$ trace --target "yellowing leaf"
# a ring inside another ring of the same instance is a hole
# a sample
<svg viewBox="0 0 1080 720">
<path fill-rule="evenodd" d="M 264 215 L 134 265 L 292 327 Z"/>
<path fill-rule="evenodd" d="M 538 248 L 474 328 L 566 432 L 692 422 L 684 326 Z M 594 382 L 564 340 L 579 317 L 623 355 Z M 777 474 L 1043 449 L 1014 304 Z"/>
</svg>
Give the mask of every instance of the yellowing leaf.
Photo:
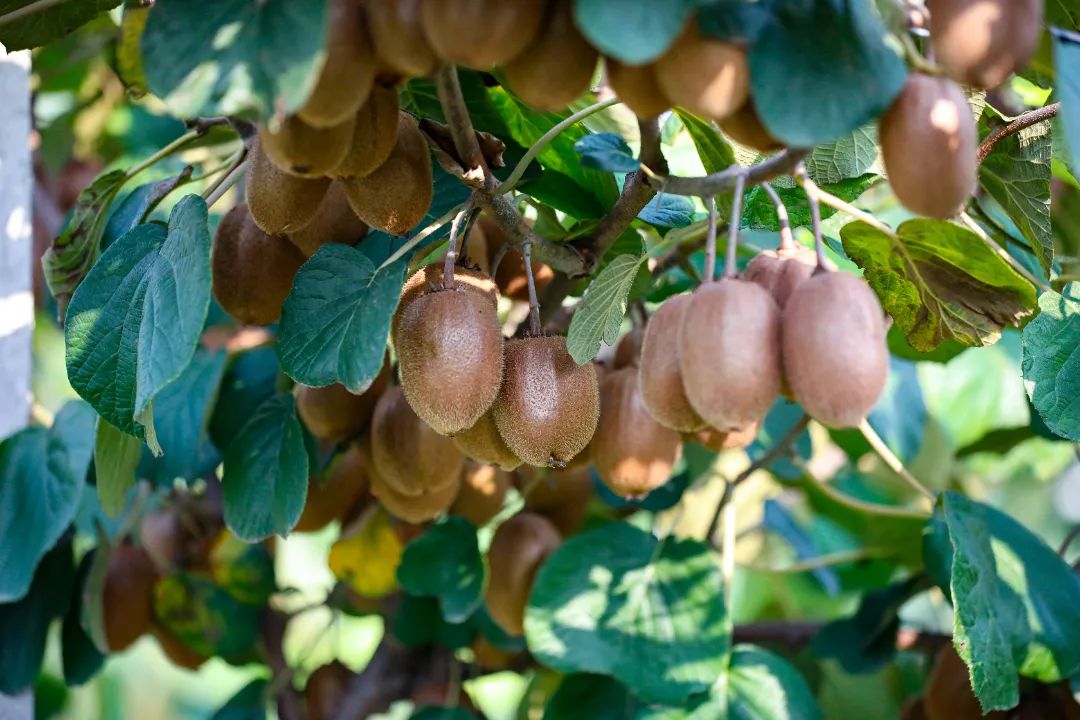
<svg viewBox="0 0 1080 720">
<path fill-rule="evenodd" d="M 375 507 L 363 516 L 349 533 L 333 544 L 329 557 L 329 567 L 336 577 L 350 586 L 354 591 L 363 596 L 376 597 L 387 595 L 397 587 L 396 573 L 403 551 L 403 544 L 391 527 L 389 514 L 380 507 Z"/>
</svg>

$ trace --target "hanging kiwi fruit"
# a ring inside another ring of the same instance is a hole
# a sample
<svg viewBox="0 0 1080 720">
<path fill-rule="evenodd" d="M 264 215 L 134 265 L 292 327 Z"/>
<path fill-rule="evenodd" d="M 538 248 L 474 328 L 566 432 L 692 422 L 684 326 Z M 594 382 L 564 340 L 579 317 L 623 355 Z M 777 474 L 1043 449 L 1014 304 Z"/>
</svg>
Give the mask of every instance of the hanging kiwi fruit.
<svg viewBox="0 0 1080 720">
<path fill-rule="evenodd" d="M 524 617 L 528 599 L 538 570 L 543 561 L 561 544 L 561 538 L 555 527 L 545 517 L 523 510 L 499 526 L 494 534 L 488 554 L 489 579 L 485 594 L 485 603 L 492 620 L 510 635 L 519 636 L 524 633 Z"/>
<path fill-rule="evenodd" d="M 414 496 L 441 490 L 459 481 L 464 459 L 451 438 L 438 433 L 417 416 L 408 402 L 401 386 L 396 385 L 387 389 L 378 400 L 372 420 L 370 432 L 372 466 L 375 474 L 389 487 L 401 495 Z M 371 484 L 376 487 L 374 476 Z"/>
<path fill-rule="evenodd" d="M 368 228 L 357 216 L 349 203 L 341 183 L 332 182 L 322 200 L 312 220 L 306 225 L 298 230 L 288 233 L 287 238 L 307 257 L 314 255 L 324 244 L 340 244 L 352 246 L 356 244 L 366 235 Z"/>
<path fill-rule="evenodd" d="M 525 509 L 546 516 L 564 537 L 578 533 L 582 528 L 587 516 L 589 501 L 597 494 L 589 466 L 570 467 L 560 470 L 523 465 L 516 471 L 516 483 L 525 500 Z"/>
<path fill-rule="evenodd" d="M 331 0 L 327 6 L 327 27 L 326 54 L 313 90 L 297 114 L 308 125 L 319 128 L 332 128 L 349 120 L 366 101 L 374 83 L 376 66 L 374 53 L 368 36 L 362 8 L 356 0 Z"/>
<path fill-rule="evenodd" d="M 511 473 L 493 466 L 467 460 L 464 468 L 458 493 L 449 510 L 450 514 L 466 518 L 477 527 L 482 527 L 492 520 L 503 508 L 508 490 L 513 484 L 513 477 Z"/>
<path fill-rule="evenodd" d="M 400 121 L 398 93 L 395 87 L 376 82 L 366 101 L 357 111 L 354 119 L 352 136 L 344 156 L 337 165 L 327 173 L 331 178 L 342 179 L 364 177 L 370 174 L 388 160 L 396 145 Z"/>
<path fill-rule="evenodd" d="M 783 244 L 775 250 L 765 250 L 754 257 L 747 265 L 741 276 L 746 280 L 756 283 L 769 292 L 779 308 L 783 310 L 792 292 L 804 281 L 811 277 L 817 267 L 817 257 L 813 250 L 794 243 Z M 826 266 L 827 269 L 836 269 L 830 261 Z"/>
<path fill-rule="evenodd" d="M 153 588 L 158 576 L 154 563 L 145 551 L 126 542 L 110 549 L 102 592 L 103 620 L 105 637 L 109 651 L 117 652 L 128 648 L 140 637 L 151 630 L 153 619 Z"/>
<path fill-rule="evenodd" d="M 272 131 L 266 125 L 259 128 L 259 138 L 263 152 L 283 172 L 301 177 L 322 177 L 339 165 L 346 155 L 351 145 L 355 116 L 350 114 L 343 122 L 327 127 L 315 127 L 306 122 L 297 115 L 286 117 L 278 129 Z"/>
<path fill-rule="evenodd" d="M 699 30 L 695 19 L 691 19 L 682 33 L 664 55 L 655 62 L 655 75 L 657 86 L 671 104 L 681 106 L 703 117 L 719 120 L 729 117 L 746 102 L 749 91 L 749 73 L 745 52 L 733 44 L 708 36 Z"/>
<path fill-rule="evenodd" d="M 311 434 L 320 440 L 335 443 L 354 437 L 366 428 L 372 416 L 375 404 L 390 382 L 392 375 L 389 359 L 384 359 L 383 367 L 369 388 L 359 394 L 354 394 L 344 386 L 337 383 L 322 387 L 297 385 L 295 393 L 296 408 L 301 421 Z"/>
<path fill-rule="evenodd" d="M 262 151 L 262 144 L 255 137 L 249 151 L 250 159 L 246 176 L 246 201 L 253 219 L 260 229 L 269 234 L 274 235 L 298 232 L 313 220 L 330 185 L 329 178 L 302 178 L 283 172 Z"/>
<path fill-rule="evenodd" d="M 424 0 L 365 0 L 364 5 L 366 12 L 372 41 L 378 58 L 388 69 L 405 77 L 422 77 L 431 73 L 437 66 L 439 61 L 427 41 L 421 25 L 420 8 Z"/>
<path fill-rule="evenodd" d="M 775 139 L 762 122 L 752 98 L 748 98 L 738 110 L 718 122 L 719 126 L 723 133 L 739 144 L 766 153 L 772 152 L 782 148 L 784 144 Z"/>
<path fill-rule="evenodd" d="M 671 108 L 672 104 L 665 95 L 659 84 L 656 72 L 655 64 L 630 65 L 621 63 L 609 57 L 604 60 L 606 78 L 616 96 L 640 118 L 649 118 L 656 117 Z"/>
<path fill-rule="evenodd" d="M 667 299 L 651 317 L 644 330 L 639 367 L 639 383 L 641 390 L 642 401 L 652 418 L 665 427 L 684 433 L 695 432 L 707 424 L 698 414 L 687 396 L 678 351 L 678 340 L 681 326 L 691 299 L 691 295 L 678 295 Z"/>
<path fill-rule="evenodd" d="M 481 463 L 489 464 L 510 472 L 522 464 L 522 460 L 509 449 L 499 432 L 490 409 L 471 427 L 456 433 L 453 437 L 454 443 L 465 456 Z"/>
<path fill-rule="evenodd" d="M 529 0 L 423 0 L 420 9 L 421 26 L 430 47 L 442 61 L 481 70 L 506 63 L 524 51 L 538 35 L 545 13 L 546 3 Z"/>
<path fill-rule="evenodd" d="M 978 88 L 994 89 L 1029 62 L 1037 48 L 1042 34 L 1044 10 L 1043 0 L 926 0 L 931 16 L 931 42 L 935 59 L 955 80 Z"/>
<path fill-rule="evenodd" d="M 684 439 L 694 442 L 711 451 L 716 452 L 734 449 L 744 449 L 754 442 L 761 426 L 761 422 L 755 422 L 743 429 L 725 432 L 719 431 L 713 428 L 708 428 L 684 435 Z"/>
<path fill-rule="evenodd" d="M 368 480 L 361 449 L 357 444 L 351 444 L 334 458 L 320 477 L 314 476 L 309 480 L 307 496 L 302 514 L 294 528 L 295 532 L 315 532 L 354 511 L 355 507 L 367 494 Z"/>
</svg>

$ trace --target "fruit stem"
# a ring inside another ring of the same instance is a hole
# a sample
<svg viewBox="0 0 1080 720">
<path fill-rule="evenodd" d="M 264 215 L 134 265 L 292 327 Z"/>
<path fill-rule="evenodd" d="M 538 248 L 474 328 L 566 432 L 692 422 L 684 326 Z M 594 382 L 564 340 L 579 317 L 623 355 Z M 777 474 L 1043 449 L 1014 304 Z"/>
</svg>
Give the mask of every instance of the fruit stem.
<svg viewBox="0 0 1080 720">
<path fill-rule="evenodd" d="M 705 248 L 705 260 L 703 282 L 711 282 L 715 279 L 716 256 L 717 226 L 718 220 L 715 196 L 709 196 L 705 202 L 708 212 L 708 225 Z"/>
<path fill-rule="evenodd" d="M 930 516 L 929 512 L 905 509 L 900 507 L 862 501 L 839 491 L 829 482 L 818 477 L 801 457 L 794 454 L 789 458 L 794 465 L 830 499 L 840 504 L 864 514 L 896 518 L 925 519 Z"/>
<path fill-rule="evenodd" d="M 539 307 L 532 264 L 531 241 L 526 241 L 523 246 L 522 249 L 528 292 L 529 302 L 529 317 L 530 335 L 535 337 L 541 335 L 541 328 L 539 314 Z"/>
<path fill-rule="evenodd" d="M 186 132 L 141 162 L 129 168 L 126 174 L 127 179 L 131 179 L 160 160 L 171 155 L 190 142 L 202 135 L 205 131 L 196 129 Z"/>
<path fill-rule="evenodd" d="M 731 219 L 728 230 L 728 239 L 723 277 L 728 280 L 737 277 L 737 256 L 738 236 L 741 219 L 743 198 L 747 177 L 745 172 L 740 172 L 735 180 Z"/>
<path fill-rule="evenodd" d="M 814 274 L 828 271 L 821 228 L 821 216 L 819 192 L 816 184 L 808 175 L 804 163 L 800 163 L 796 170 L 796 178 L 806 194 L 811 214 L 816 258 L 817 263 Z"/>
<path fill-rule="evenodd" d="M 919 482 L 906 468 L 901 461 L 892 451 L 872 427 L 867 419 L 863 419 L 858 428 L 873 450 L 885 463 L 888 467 L 911 487 L 932 502 L 936 500 L 935 494 Z"/>
<path fill-rule="evenodd" d="M 759 185 L 764 192 L 768 195 L 774 206 L 780 228 L 780 238 L 779 249 L 784 250 L 794 249 L 795 243 L 790 225 L 789 216 L 785 205 L 776 190 L 768 182 L 764 182 Z"/>
<path fill-rule="evenodd" d="M 965 226 L 978 236 L 988 247 L 1009 264 L 1012 268 L 1035 286 L 1045 291 L 1049 291 L 1053 289 L 1047 282 L 1036 276 L 1031 272 L 987 234 L 983 228 L 965 211 L 961 211 L 958 217 Z"/>
<path fill-rule="evenodd" d="M 246 171 L 247 165 L 247 158 L 241 155 L 233 168 L 226 174 L 217 180 L 206 192 L 204 198 L 208 207 L 212 206 L 223 197 L 225 193 L 243 177 Z"/>
<path fill-rule="evenodd" d="M 1000 140 L 1038 123 L 1054 118 L 1060 111 L 1061 103 L 1057 102 L 1049 105 L 1026 112 L 1018 116 L 1010 123 L 996 128 L 988 134 L 979 147 L 977 153 L 977 159 L 980 164 Z"/>
<path fill-rule="evenodd" d="M 442 288 L 447 289 L 453 288 L 454 283 L 454 268 L 457 257 L 457 247 L 462 221 L 469 214 L 471 206 L 471 202 L 467 202 L 465 206 L 457 213 L 452 223 L 448 243 L 447 251 L 444 259 L 442 279 Z"/>
<path fill-rule="evenodd" d="M 0 16 L 0 27 L 54 6 L 61 4 L 67 0 L 39 0 L 36 2 L 32 2 L 22 7 Z"/>
<path fill-rule="evenodd" d="M 424 241 L 456 216 L 464 206 L 464 203 L 455 207 L 426 227 L 411 238 L 380 265 L 379 271 L 391 265 Z"/>
</svg>

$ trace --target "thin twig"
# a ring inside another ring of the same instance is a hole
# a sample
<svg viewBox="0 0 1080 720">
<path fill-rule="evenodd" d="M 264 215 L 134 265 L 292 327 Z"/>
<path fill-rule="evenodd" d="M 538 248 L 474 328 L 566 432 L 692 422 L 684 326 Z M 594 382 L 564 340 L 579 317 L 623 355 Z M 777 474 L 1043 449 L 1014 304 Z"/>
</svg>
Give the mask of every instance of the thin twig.
<svg viewBox="0 0 1080 720">
<path fill-rule="evenodd" d="M 723 273 L 725 279 L 735 278 L 737 274 L 737 253 L 739 230 L 741 223 L 743 198 L 746 185 L 746 172 L 738 172 L 735 181 L 731 217 L 729 224 L 725 263 Z"/>
<path fill-rule="evenodd" d="M 1006 261 L 1014 270 L 1034 285 L 1043 290 L 1052 290 L 1050 285 L 1032 273 L 998 243 L 965 211 L 961 211 L 958 217 L 965 226 L 974 233 L 992 250 L 1002 259 Z"/>
<path fill-rule="evenodd" d="M 996 144 L 1006 137 L 1017 133 L 1031 126 L 1054 118 L 1059 112 L 1061 103 L 1057 102 L 1046 106 L 1023 113 L 1011 122 L 1005 125 L 996 128 L 990 132 L 980 145 L 977 152 L 977 161 L 980 165 L 993 149 Z"/>
<path fill-rule="evenodd" d="M 467 216 L 470 210 L 471 203 L 467 203 L 455 217 L 452 222 L 447 251 L 444 259 L 442 283 L 443 288 L 452 288 L 454 281 L 454 270 L 457 254 L 457 244 L 462 220 Z"/>
<path fill-rule="evenodd" d="M 227 172 L 220 176 L 204 190 L 203 195 L 206 198 L 210 198 L 221 186 L 230 181 L 230 176 L 242 165 L 244 165 L 247 157 L 247 146 L 242 146 L 230 159 L 227 165 Z M 235 184 L 236 179 L 233 179 L 230 184 Z M 208 201 L 208 206 L 213 204 Z"/>
<path fill-rule="evenodd" d="M 827 261 L 824 250 L 824 242 L 821 227 L 820 192 L 818 186 L 809 176 L 804 163 L 800 163 L 795 172 L 795 178 L 806 194 L 808 204 L 811 214 L 816 260 L 817 264 L 815 272 L 823 272 L 827 270 Z"/>
<path fill-rule="evenodd" d="M 784 646 L 794 650 L 808 645 L 824 626 L 826 622 L 808 621 L 765 621 L 735 626 L 733 630 L 733 642 Z M 934 651 L 952 642 L 952 635 L 902 628 L 897 635 L 897 648 Z"/>
<path fill-rule="evenodd" d="M 790 175 L 798 164 L 809 154 L 809 150 L 789 148 L 756 165 L 746 167 L 736 164 L 722 171 L 710 175 L 695 177 L 663 176 L 649 178 L 648 182 L 656 190 L 661 190 L 667 194 L 702 197 L 721 194 L 734 188 L 738 177 L 743 176 L 745 185 L 749 187 L 785 175 Z"/>
<path fill-rule="evenodd" d="M 795 243 L 790 225 L 789 215 L 786 207 L 779 195 L 769 182 L 764 182 L 759 185 L 774 205 L 780 230 L 780 240 L 779 249 L 791 249 L 795 247 Z"/>
<path fill-rule="evenodd" d="M 1059 547 L 1058 554 L 1059 556 L 1064 557 L 1069 547 L 1072 543 L 1080 534 L 1080 524 L 1077 524 L 1066 536 Z"/>
<path fill-rule="evenodd" d="M 39 12 L 64 3 L 69 0 L 38 0 L 0 16 L 0 27 L 14 22 Z"/>
<path fill-rule="evenodd" d="M 415 247 L 440 229 L 447 223 L 452 221 L 462 209 L 466 205 L 463 203 L 455 207 L 426 227 L 411 238 L 380 265 L 379 270 L 385 269 L 401 258 L 406 254 L 412 251 Z"/>
<path fill-rule="evenodd" d="M 801 457 L 793 454 L 788 458 L 816 487 L 833 501 L 863 514 L 922 520 L 930 516 L 931 512 L 914 510 L 894 506 L 868 502 L 857 499 L 838 490 L 828 482 L 818 477 Z"/>
<path fill-rule="evenodd" d="M 191 130 L 183 134 L 139 163 L 128 169 L 125 176 L 130 179 L 137 175 L 160 160 L 171 155 L 178 150 L 190 142 L 202 135 L 203 131 L 197 130 Z"/>
<path fill-rule="evenodd" d="M 705 263 L 703 276 L 705 282 L 711 282 L 715 279 L 716 256 L 717 228 L 718 220 L 716 202 L 715 197 L 711 196 L 706 199 L 706 204 L 708 211 L 708 229 L 706 237 L 705 252 Z"/>
<path fill-rule="evenodd" d="M 207 207 L 211 207 L 234 185 L 239 181 L 246 171 L 247 161 L 245 160 L 238 164 L 227 174 L 218 180 L 214 187 L 205 197 Z"/>
<path fill-rule="evenodd" d="M 541 335 L 541 327 L 539 311 L 539 304 L 536 291 L 535 281 L 532 264 L 531 247 L 531 242 L 526 242 L 522 249 L 525 273 L 526 277 L 529 301 L 529 315 L 530 335 L 534 337 Z"/>
<path fill-rule="evenodd" d="M 907 484 L 932 502 L 936 500 L 935 494 L 920 483 L 906 468 L 903 463 L 892 451 L 872 427 L 866 418 L 859 424 L 859 430 L 875 452 L 895 474 L 901 477 Z"/>
<path fill-rule="evenodd" d="M 436 91 L 456 149 L 462 161 L 467 164 L 466 172 L 477 170 L 483 175 L 483 187 L 491 187 L 494 181 L 488 169 L 468 112 L 461 89 L 456 67 L 451 64 L 445 64 L 436 71 L 435 78 Z"/>
</svg>

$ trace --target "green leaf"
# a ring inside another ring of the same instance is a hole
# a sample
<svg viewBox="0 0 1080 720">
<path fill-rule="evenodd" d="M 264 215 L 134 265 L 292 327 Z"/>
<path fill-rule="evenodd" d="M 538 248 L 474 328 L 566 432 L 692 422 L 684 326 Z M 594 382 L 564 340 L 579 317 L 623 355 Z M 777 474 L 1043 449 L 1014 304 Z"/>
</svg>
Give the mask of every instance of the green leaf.
<svg viewBox="0 0 1080 720">
<path fill-rule="evenodd" d="M 1057 70 L 1057 84 L 1056 89 L 1061 98 L 1062 105 L 1061 112 L 1062 126 L 1064 127 L 1066 143 L 1070 151 L 1074 166 L 1080 165 L 1080 34 L 1053 29 L 1054 43 L 1054 59 Z"/>
<path fill-rule="evenodd" d="M 303 511 L 308 486 L 308 460 L 303 431 L 296 415 L 292 394 L 283 393 L 270 398 L 261 404 L 225 452 L 222 486 L 225 524 L 241 540 L 255 542 L 275 534 L 285 535 L 294 527 Z"/>
<path fill-rule="evenodd" d="M 709 547 L 695 540 L 658 539 L 626 523 L 614 523 L 569 539 L 549 557 L 539 571 L 526 612 L 525 627 L 529 649 L 540 662 L 563 672 L 590 672 L 612 676 L 629 687 L 644 700 L 679 704 L 692 694 L 706 691 L 726 667 L 730 649 L 730 624 L 721 593 L 722 579 Z"/>
<path fill-rule="evenodd" d="M 1003 326 L 1017 323 L 1031 312 L 1035 303 L 1035 292 L 1030 283 L 969 230 L 948 222 L 926 219 L 913 219 L 904 223 L 891 235 L 860 221 L 847 224 L 840 230 L 845 252 L 865 271 L 865 276 L 886 310 L 903 330 L 912 348 L 926 352 L 949 339 L 971 346 L 986 345 L 998 341 Z"/>
<path fill-rule="evenodd" d="M 119 518 L 126 505 L 128 491 L 136 482 L 136 472 L 142 452 L 142 444 L 138 439 L 119 430 L 102 418 L 98 422 L 94 453 L 95 477 L 98 495 L 104 512 L 113 519 Z"/>
<path fill-rule="evenodd" d="M 267 690 L 268 682 L 264 679 L 260 678 L 252 681 L 242 688 L 211 716 L 209 720 L 266 720 L 267 714 Z"/>
<path fill-rule="evenodd" d="M 1061 294 L 1050 291 L 1043 293 L 1039 300 L 1041 313 L 1025 327 L 1023 334 L 1023 354 L 1022 367 L 1026 390 L 1032 403 L 1047 426 L 1056 434 L 1080 442 L 1080 282 L 1067 284 Z"/>
<path fill-rule="evenodd" d="M 809 175 L 816 183 L 823 186 L 837 184 L 869 174 L 880 175 L 881 162 L 876 124 L 866 124 L 832 142 L 818 145 L 804 161 Z"/>
<path fill-rule="evenodd" d="M 64 617 L 61 634 L 62 662 L 65 683 L 70 686 L 81 685 L 93 677 L 104 663 L 105 656 L 82 626 L 82 613 L 85 588 L 93 561 L 98 551 L 95 549 L 84 555 L 79 565 L 74 582 L 74 590 L 70 604 Z"/>
<path fill-rule="evenodd" d="M 544 720 L 628 720 L 634 717 L 636 702 L 626 687 L 614 680 L 605 676 L 585 673 L 577 673 L 565 676 L 546 705 L 543 716 Z"/>
<path fill-rule="evenodd" d="M 209 433 L 214 445 L 219 448 L 227 447 L 259 405 L 274 394 L 279 368 L 277 354 L 274 347 L 264 346 L 251 349 L 232 358 L 219 388 L 219 394 L 210 420 Z"/>
<path fill-rule="evenodd" d="M 567 339 L 568 351 L 578 364 L 586 364 L 598 354 L 601 342 L 612 344 L 618 339 L 618 333 L 626 311 L 628 294 L 642 258 L 632 255 L 620 255 L 610 262 L 592 281 L 570 323 Z"/>
<path fill-rule="evenodd" d="M 675 108 L 675 113 L 686 129 L 694 144 L 706 174 L 718 173 L 736 163 L 736 157 L 730 144 L 720 133 L 713 124 L 681 108 Z"/>
<path fill-rule="evenodd" d="M 173 208 L 167 229 L 158 223 L 139 225 L 109 247 L 73 296 L 66 326 L 67 370 L 72 385 L 112 426 L 146 441 L 154 453 L 161 454 L 154 435 L 151 403 L 158 392 L 178 377 L 193 357 L 209 307 L 210 295 L 210 242 L 205 201 L 197 195 L 187 195 Z"/>
<path fill-rule="evenodd" d="M 1051 137 L 1051 126 L 1048 121 L 1024 129 L 999 141 L 979 167 L 980 184 L 1002 207 L 1039 259 L 1045 272 L 1049 272 L 1053 264 L 1054 251 L 1050 217 Z"/>
<path fill-rule="evenodd" d="M 423 534 L 405 547 L 397 572 L 397 579 L 404 590 L 412 595 L 434 597 L 439 600 L 443 615 L 448 623 L 463 623 L 482 605 L 485 576 L 485 566 L 478 546 L 476 528 L 463 518 L 451 517 L 438 524 L 432 526 Z"/>
<path fill-rule="evenodd" d="M 742 218 L 742 227 L 757 230 L 779 231 L 779 224 L 774 205 L 766 192 L 759 187 L 754 187 L 745 195 L 745 207 Z M 812 220 L 809 204 L 805 192 L 800 188 L 791 188 L 773 186 L 786 207 L 789 215 L 789 222 L 792 227 L 809 226 Z M 878 178 L 876 174 L 869 173 L 858 177 L 845 179 L 833 184 L 824 184 L 819 187 L 849 203 L 862 195 Z M 821 219 L 827 219 L 836 214 L 837 210 L 829 206 L 821 205 Z"/>
<path fill-rule="evenodd" d="M 240 603 L 208 579 L 199 576 L 178 573 L 158 580 L 154 589 L 154 613 L 157 620 L 186 646 L 203 656 L 218 655 L 228 660 L 240 658 L 249 651 L 257 640 L 262 609 L 258 606 L 250 606 Z"/>
<path fill-rule="evenodd" d="M 859 128 L 882 113 L 899 93 L 906 79 L 907 69 L 896 48 L 886 42 L 887 33 L 871 3 L 839 0 L 822 0 L 814 2 L 789 2 L 774 4 L 772 22 L 760 33 L 749 54 L 751 93 L 763 122 L 773 136 L 790 146 L 808 148 L 832 141 Z"/>
<path fill-rule="evenodd" d="M 475 716 L 464 708 L 456 707 L 427 706 L 418 709 L 410 716 L 410 720 L 475 720 Z"/>
<path fill-rule="evenodd" d="M 141 48 L 141 39 L 152 7 L 126 4 L 124 8 L 119 30 L 119 35 L 116 45 L 116 55 L 115 68 L 117 75 L 123 83 L 129 97 L 141 98 L 149 92 Z"/>
<path fill-rule="evenodd" d="M 137 186 L 116 203 L 110 214 L 101 237 L 100 248 L 103 251 L 113 242 L 140 224 L 148 221 L 150 214 L 167 195 L 180 186 L 190 182 L 191 166 L 187 166 L 180 174 Z"/>
<path fill-rule="evenodd" d="M 641 165 L 623 138 L 617 134 L 608 132 L 587 135 L 576 142 L 574 148 L 581 158 L 581 164 L 586 167 L 598 170 L 623 173 L 635 172 Z"/>
<path fill-rule="evenodd" d="M 575 0 L 575 15 L 576 25 L 590 42 L 604 54 L 628 64 L 641 64 L 654 60 L 664 53 L 678 35 L 696 5 L 701 4 L 695 0 L 667 0 L 660 2 L 649 0 Z"/>
<path fill-rule="evenodd" d="M 656 226 L 664 228 L 685 227 L 693 222 L 695 213 L 693 204 L 685 197 L 663 194 L 656 194 L 642 209 L 638 214 L 638 219 Z"/>
<path fill-rule="evenodd" d="M 0 44 L 4 45 L 9 53 L 24 49 L 38 47 L 59 39 L 93 19 L 100 13 L 113 8 L 120 4 L 120 0 L 65 0 L 43 8 L 35 8 L 28 14 L 13 21 L 0 25 Z M 34 0 L 0 0 L 0 17 L 35 4 Z"/>
<path fill-rule="evenodd" d="M 97 177 L 91 185 L 80 192 L 68 223 L 46 252 L 42 258 L 43 273 L 51 294 L 57 299 L 60 317 L 63 317 L 67 304 L 77 288 L 90 271 L 98 257 L 100 243 L 106 224 L 109 206 L 127 178 L 124 170 L 113 170 Z"/>
<path fill-rule="evenodd" d="M 233 115 L 252 110 L 266 118 L 276 110 L 293 113 L 304 103 L 322 63 L 326 33 L 326 0 L 220 0 L 209 5 L 181 0 L 159 0 L 153 7 L 140 41 L 149 88 L 179 117 Z"/>
<path fill-rule="evenodd" d="M 325 245 L 301 267 L 294 280 L 293 287 L 283 306 L 278 350 L 283 370 L 296 381 L 313 386 L 323 386 L 339 382 L 355 393 L 363 392 L 373 381 L 381 368 L 391 322 L 403 284 L 407 263 L 405 258 L 383 269 L 378 269 L 362 250 L 339 245 Z"/>
<path fill-rule="evenodd" d="M 73 519 L 77 511 L 93 449 L 94 413 L 84 402 L 75 401 L 67 403 L 56 416 L 52 428 L 30 427 L 0 442 L 0 527 L 8 541 L 0 543 L 0 602 L 11 602 L 22 598 L 29 590 L 38 562 L 57 542 Z"/>
</svg>

